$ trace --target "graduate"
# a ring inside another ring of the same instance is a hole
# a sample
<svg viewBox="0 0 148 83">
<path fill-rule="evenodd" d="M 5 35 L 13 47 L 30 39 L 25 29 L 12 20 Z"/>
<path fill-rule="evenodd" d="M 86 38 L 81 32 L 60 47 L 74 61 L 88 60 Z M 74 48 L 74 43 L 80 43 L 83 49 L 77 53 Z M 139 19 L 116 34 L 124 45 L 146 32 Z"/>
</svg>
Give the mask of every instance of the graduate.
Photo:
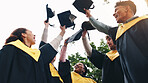
<svg viewBox="0 0 148 83">
<path fill-rule="evenodd" d="M 83 31 L 82 38 L 83 43 L 85 50 L 87 54 L 88 59 L 99 69 L 102 69 L 102 83 L 124 83 L 124 77 L 122 69 L 120 62 L 120 59 L 119 54 L 116 49 L 116 45 L 113 42 L 112 38 L 110 36 L 106 36 L 107 43 L 109 48 L 110 48 L 110 51 L 108 53 L 104 54 L 94 49 L 92 49 L 92 48 L 88 42 L 87 37 L 86 39 L 86 35 L 85 37 L 87 31 Z"/>
<path fill-rule="evenodd" d="M 35 44 L 35 35 L 29 30 L 25 28 L 19 28 L 15 30 L 11 33 L 11 34 L 6 40 L 5 44 L 1 50 L 0 51 L 0 83 L 48 83 L 46 74 L 47 72 L 47 65 L 49 68 L 49 64 L 52 59 L 56 56 L 57 52 L 52 43 L 47 43 L 40 48 L 39 50 L 37 49 L 32 49 L 31 46 Z M 60 32 L 61 38 L 65 33 L 65 27 L 61 27 L 61 34 Z"/>
<path fill-rule="evenodd" d="M 86 13 L 86 15 L 89 19 L 89 20 L 92 24 L 98 31 L 102 32 L 111 36 L 114 42 L 116 42 L 118 53 L 119 51 L 121 64 L 125 77 L 124 75 L 125 83 L 148 83 L 147 77 L 148 75 L 148 54 L 147 50 L 148 50 L 148 28 L 148 17 L 147 15 L 141 16 L 134 16 L 136 13 L 136 5 L 131 1 L 119 1 L 121 2 L 117 2 L 115 6 L 115 11 L 113 15 L 115 18 L 117 22 L 121 24 L 119 27 L 111 27 L 94 19 L 90 13 L 90 11 L 85 9 Z"/>
<path fill-rule="evenodd" d="M 59 70 L 58 68 L 59 72 L 59 73 L 64 82 L 65 83 L 96 83 L 94 80 L 89 77 L 86 76 L 87 71 L 87 67 L 82 63 L 78 63 L 74 66 L 74 70 L 75 71 L 71 72 L 70 66 L 71 68 L 70 63 L 67 59 L 66 61 L 66 56 L 67 44 L 69 43 L 66 43 L 67 39 L 66 39 L 64 43 L 64 45 L 61 50 L 60 57 L 59 62 L 60 60 L 59 65 Z"/>
<path fill-rule="evenodd" d="M 53 63 L 54 63 L 56 59 L 56 55 L 55 57 L 51 57 L 53 58 L 51 59 L 49 65 L 48 63 L 46 69 L 47 71 L 46 76 L 47 74 L 48 83 L 63 83 L 63 81 L 58 73 L 57 69 L 54 67 Z M 41 40 L 39 47 L 40 47 L 47 43 L 48 33 L 48 28 L 50 24 L 48 22 L 47 24 L 45 20 L 44 25 L 45 23 L 45 28 L 44 28 Z M 52 43 L 53 45 L 53 49 L 54 47 L 56 51 L 58 51 L 58 47 L 62 39 L 63 39 L 61 35 L 59 34 L 54 40 L 49 43 Z M 61 28 L 62 30 L 62 27 Z"/>
</svg>

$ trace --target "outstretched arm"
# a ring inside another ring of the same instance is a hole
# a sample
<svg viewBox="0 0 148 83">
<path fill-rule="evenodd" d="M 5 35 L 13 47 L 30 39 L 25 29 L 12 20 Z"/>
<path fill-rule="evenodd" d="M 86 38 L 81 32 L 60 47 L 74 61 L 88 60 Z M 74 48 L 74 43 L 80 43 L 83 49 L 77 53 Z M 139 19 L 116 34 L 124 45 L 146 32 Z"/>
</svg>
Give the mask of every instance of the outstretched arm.
<svg viewBox="0 0 148 83">
<path fill-rule="evenodd" d="M 46 23 L 45 21 L 47 20 L 44 21 L 45 27 L 43 31 L 42 38 L 41 36 L 41 41 L 39 47 L 39 48 L 47 43 L 48 34 L 48 30 L 49 22 Z"/>
<path fill-rule="evenodd" d="M 64 43 L 64 45 L 61 50 L 60 55 L 59 61 L 62 62 L 66 62 L 66 56 L 67 44 L 69 43 L 66 43 L 67 39 L 66 39 Z"/>
<path fill-rule="evenodd" d="M 41 41 L 45 42 L 46 43 L 47 43 L 48 33 L 49 21 L 47 24 L 44 20 L 45 27 L 42 35 Z"/>
<path fill-rule="evenodd" d="M 97 30 L 106 34 L 108 34 L 108 30 L 113 27 L 107 25 L 103 23 L 98 21 L 99 20 L 93 19 L 95 18 L 91 15 L 90 10 L 84 9 L 86 13 L 86 15 L 85 13 L 86 17 L 88 17 L 90 22 Z"/>
<path fill-rule="evenodd" d="M 92 48 L 88 42 L 87 37 L 86 39 L 86 35 L 87 31 L 85 29 L 82 34 L 82 40 L 84 48 L 87 53 L 87 57 L 88 55 L 90 57 L 92 54 Z"/>
<path fill-rule="evenodd" d="M 70 62 L 67 60 L 66 59 L 66 54 L 67 44 L 69 43 L 66 43 L 67 39 L 66 39 L 64 43 L 64 45 L 61 50 L 60 55 L 59 62 L 60 60 L 59 64 L 59 68 L 58 66 L 59 73 L 64 82 L 65 83 L 72 83 L 71 74 Z"/>
<path fill-rule="evenodd" d="M 65 26 L 61 27 L 63 26 L 60 26 L 61 31 L 59 35 L 52 41 L 50 43 L 52 47 L 56 50 L 58 50 L 58 46 L 60 45 L 61 40 L 62 40 L 65 33 Z"/>
</svg>

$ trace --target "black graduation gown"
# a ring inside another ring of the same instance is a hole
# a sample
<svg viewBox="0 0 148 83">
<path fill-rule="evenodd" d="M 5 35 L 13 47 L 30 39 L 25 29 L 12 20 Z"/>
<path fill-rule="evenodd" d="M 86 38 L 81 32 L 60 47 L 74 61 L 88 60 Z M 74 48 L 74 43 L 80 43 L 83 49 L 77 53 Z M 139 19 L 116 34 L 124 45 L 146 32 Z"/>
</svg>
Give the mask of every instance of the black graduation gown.
<svg viewBox="0 0 148 83">
<path fill-rule="evenodd" d="M 50 44 L 46 44 L 39 49 L 41 53 L 39 58 L 38 62 L 25 52 L 22 50 L 12 45 L 7 45 L 3 46 L 3 47 L 0 51 L 0 83 L 47 83 L 47 78 L 45 74 L 47 71 L 45 69 L 46 64 L 49 64 L 49 62 L 57 53 Z"/>
<path fill-rule="evenodd" d="M 59 73 L 64 82 L 64 83 L 73 83 L 74 82 L 74 83 L 80 83 L 81 82 L 81 83 L 85 83 L 86 81 L 87 83 L 89 82 L 89 83 L 97 83 L 92 79 L 90 77 L 87 77 L 87 76 L 81 76 L 81 75 L 78 75 L 77 73 L 71 73 L 71 66 L 70 66 L 70 62 L 67 59 L 66 62 L 59 62 L 59 69 L 58 70 L 59 70 Z M 71 74 L 77 74 L 77 75 L 74 76 L 74 77 L 71 76 Z M 72 81 L 72 80 L 75 80 L 75 81 Z M 76 80 L 77 82 L 75 82 Z M 82 79 L 81 79 L 82 78 Z M 81 80 L 80 79 L 81 79 Z"/>
<path fill-rule="evenodd" d="M 71 69 L 70 64 L 68 60 L 65 61 L 67 62 L 59 62 L 59 68 L 58 66 L 59 73 L 61 77 L 62 78 L 64 83 L 72 83 L 71 74 Z"/>
<path fill-rule="evenodd" d="M 50 68 L 49 64 L 50 62 L 51 64 L 51 60 L 52 61 L 54 57 L 53 57 L 49 60 L 49 63 L 48 64 L 44 64 L 46 65 L 45 68 L 46 72 L 47 70 L 46 74 L 47 80 L 48 78 L 48 83 L 62 83 L 59 78 L 60 77 L 54 77 L 51 75 Z M 42 41 L 41 40 L 39 47 L 41 47 L 45 45 L 46 43 Z M 55 69 L 56 69 L 56 68 L 55 67 Z"/>
<path fill-rule="evenodd" d="M 148 74 L 148 43 L 148 19 L 143 19 L 134 25 L 124 33 L 116 40 L 117 48 L 118 51 L 120 55 L 120 59 L 124 74 L 125 74 L 126 80 L 125 78 L 125 83 L 148 83 L 148 78 L 147 80 Z M 109 35 L 114 39 L 115 39 L 117 30 L 117 27 L 109 30 Z"/>
<path fill-rule="evenodd" d="M 91 57 L 88 57 L 89 59 L 94 65 L 95 66 L 99 69 L 102 69 L 102 83 L 124 83 L 124 77 L 121 66 L 120 61 L 120 60 L 119 56 L 112 61 L 107 57 L 109 56 L 105 56 L 107 55 L 101 53 L 96 50 L 95 51 L 93 48 Z"/>
</svg>

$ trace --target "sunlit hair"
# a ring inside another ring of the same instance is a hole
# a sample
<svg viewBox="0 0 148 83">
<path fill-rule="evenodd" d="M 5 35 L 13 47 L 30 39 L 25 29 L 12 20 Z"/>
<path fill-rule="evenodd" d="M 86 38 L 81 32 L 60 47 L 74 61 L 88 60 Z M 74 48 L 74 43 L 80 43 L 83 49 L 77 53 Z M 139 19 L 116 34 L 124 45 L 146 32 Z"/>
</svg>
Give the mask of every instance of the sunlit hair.
<svg viewBox="0 0 148 83">
<path fill-rule="evenodd" d="M 117 2 L 115 6 L 115 7 L 120 6 L 130 6 L 130 7 L 134 14 L 135 16 L 136 10 L 136 5 L 131 1 L 119 1 L 121 2 Z"/>
<path fill-rule="evenodd" d="M 10 42 L 15 41 L 18 39 L 22 42 L 24 42 L 23 38 L 22 37 L 22 33 L 26 33 L 26 30 L 28 29 L 24 28 L 19 28 L 15 30 L 14 30 L 8 38 L 6 39 L 5 44 Z"/>
</svg>

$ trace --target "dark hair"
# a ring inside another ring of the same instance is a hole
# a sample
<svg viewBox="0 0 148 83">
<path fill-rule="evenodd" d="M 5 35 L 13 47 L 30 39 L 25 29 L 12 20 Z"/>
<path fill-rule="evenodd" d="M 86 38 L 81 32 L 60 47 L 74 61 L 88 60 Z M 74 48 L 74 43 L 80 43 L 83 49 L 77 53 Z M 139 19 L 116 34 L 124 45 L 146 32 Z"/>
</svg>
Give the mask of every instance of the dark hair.
<svg viewBox="0 0 148 83">
<path fill-rule="evenodd" d="M 83 62 L 85 72 L 83 72 L 84 77 L 85 76 L 87 72 L 87 68 L 85 64 Z"/>
<path fill-rule="evenodd" d="M 15 41 L 18 39 L 22 42 L 24 42 L 23 38 L 22 37 L 22 33 L 26 33 L 26 30 L 28 29 L 24 28 L 19 28 L 15 30 L 11 33 L 11 34 L 6 40 L 5 44 L 10 42 Z"/>
<path fill-rule="evenodd" d="M 115 6 L 115 7 L 120 6 L 130 6 L 131 9 L 134 13 L 135 16 L 136 10 L 136 5 L 131 1 L 119 1 L 121 2 L 117 2 Z"/>
<path fill-rule="evenodd" d="M 106 41 L 108 39 L 112 39 L 111 38 L 108 34 L 106 37 Z"/>
</svg>

